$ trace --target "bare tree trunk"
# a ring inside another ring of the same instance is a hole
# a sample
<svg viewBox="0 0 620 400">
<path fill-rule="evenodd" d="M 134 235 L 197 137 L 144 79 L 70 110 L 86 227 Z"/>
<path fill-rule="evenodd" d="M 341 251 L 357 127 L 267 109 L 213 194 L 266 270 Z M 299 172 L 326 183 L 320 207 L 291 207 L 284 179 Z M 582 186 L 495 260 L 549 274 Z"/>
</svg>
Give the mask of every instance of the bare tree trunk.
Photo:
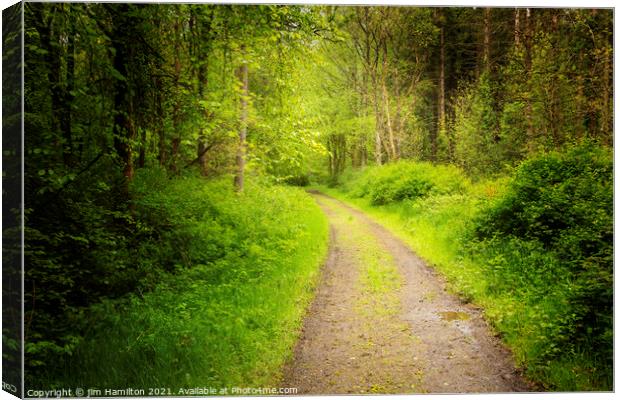
<svg viewBox="0 0 620 400">
<path fill-rule="evenodd" d="M 514 27 L 514 43 L 516 47 L 519 47 L 521 42 L 520 37 L 520 10 L 519 8 L 515 8 Z"/>
<path fill-rule="evenodd" d="M 45 51 L 44 56 L 47 66 L 47 78 L 50 86 L 51 104 L 51 122 L 50 126 L 53 137 L 53 145 L 59 149 L 64 158 L 65 149 L 62 143 L 63 133 L 61 127 L 62 125 L 60 120 L 63 113 L 63 104 L 64 97 L 61 82 L 61 54 L 58 47 L 60 42 L 53 29 L 54 17 L 52 16 L 47 21 L 41 9 L 34 8 L 38 18 L 38 23 L 37 30 L 41 40 L 41 45 Z M 60 13 L 56 10 L 52 15 Z"/>
<path fill-rule="evenodd" d="M 244 175 L 246 151 L 246 143 L 248 120 L 248 98 L 249 94 L 248 79 L 248 68 L 246 60 L 243 60 L 242 64 L 238 69 L 238 79 L 242 82 L 241 105 L 240 125 L 239 136 L 239 142 L 237 150 L 236 159 L 237 171 L 234 179 L 234 183 L 237 191 L 243 191 L 244 185 Z M 245 59 L 245 52 L 242 46 L 242 54 Z"/>
<path fill-rule="evenodd" d="M 360 117 L 368 117 L 368 77 L 365 71 L 362 69 L 361 98 L 361 104 Z M 359 143 L 359 166 L 364 167 L 367 163 L 366 134 L 361 132 Z"/>
<path fill-rule="evenodd" d="M 491 41 L 491 8 L 486 7 L 484 11 L 484 32 L 483 55 L 483 69 L 486 73 L 490 71 Z"/>
<path fill-rule="evenodd" d="M 390 160 L 394 160 L 396 157 L 396 151 L 395 147 L 394 136 L 389 106 L 389 95 L 387 90 L 386 79 L 388 72 L 388 62 L 387 45 L 386 38 L 384 38 L 383 47 L 383 60 L 382 83 L 382 94 L 384 107 L 384 114 L 387 131 L 388 135 L 389 143 L 389 150 L 388 155 Z"/>
<path fill-rule="evenodd" d="M 171 158 L 171 169 L 174 173 L 178 173 L 178 154 L 181 140 L 180 123 L 181 116 L 180 111 L 181 106 L 178 94 L 172 112 L 173 131 L 174 137 L 172 141 Z M 174 90 L 176 94 L 180 93 L 179 86 L 181 75 L 180 46 L 180 39 L 179 34 L 180 24 L 177 18 L 174 25 L 175 36 L 174 51 L 175 72 L 174 77 Z"/>
<path fill-rule="evenodd" d="M 161 92 L 161 82 L 158 77 L 156 87 L 157 85 L 156 103 L 157 117 L 157 127 L 156 127 L 158 138 L 158 144 L 159 152 L 158 157 L 159 165 L 164 168 L 167 160 L 166 153 L 166 144 L 163 117 L 162 97 Z"/>
<path fill-rule="evenodd" d="M 396 98 L 396 109 L 395 124 L 396 128 L 395 143 L 395 158 L 400 160 L 401 154 L 401 139 L 404 133 L 404 122 L 405 118 L 402 114 L 402 98 L 400 88 L 400 82 L 398 73 L 396 71 L 395 76 Z"/>
<path fill-rule="evenodd" d="M 525 31 L 525 35 L 524 39 L 525 45 L 525 49 L 524 62 L 526 71 L 527 87 L 530 84 L 532 72 L 532 41 L 533 37 L 532 28 L 532 17 L 530 8 L 526 8 Z M 528 90 L 527 98 L 526 100 L 525 115 L 527 123 L 527 141 L 530 153 L 533 152 L 534 138 L 533 116 L 533 112 L 531 96 L 531 90 Z"/>
<path fill-rule="evenodd" d="M 560 136 L 560 131 L 562 123 L 563 117 L 560 103 L 559 88 L 559 84 L 557 74 L 553 74 L 552 80 L 548 83 L 548 89 L 550 96 L 550 112 L 551 138 L 555 148 L 559 148 L 561 144 L 562 140 Z M 558 11 L 552 10 L 551 22 L 552 42 L 550 53 L 551 59 L 556 59 L 557 50 L 556 48 L 559 25 Z"/>
<path fill-rule="evenodd" d="M 611 78 L 611 48 L 606 46 L 603 51 L 602 92 L 602 99 L 599 130 L 601 138 L 607 143 L 612 144 L 613 133 L 612 118 L 611 119 L 612 111 L 610 106 L 611 90 L 612 81 Z"/>
<path fill-rule="evenodd" d="M 74 89 L 75 57 L 75 42 L 73 25 L 73 21 L 69 20 L 67 22 L 68 26 L 67 43 L 66 86 L 63 90 L 63 94 L 62 109 L 60 117 L 60 128 L 63 134 L 63 158 L 65 165 L 72 165 L 74 160 L 73 153 L 72 117 L 72 103 L 74 97 L 72 93 Z"/>
<path fill-rule="evenodd" d="M 445 30 L 442 21 L 442 25 L 440 29 L 440 54 L 439 77 L 438 115 L 437 134 L 433 143 L 433 159 L 437 160 L 437 144 L 438 138 L 445 134 L 446 126 L 446 111 L 445 88 Z"/>
<path fill-rule="evenodd" d="M 139 168 L 143 168 L 145 167 L 146 153 L 146 128 L 143 127 L 140 131 L 140 148 L 138 160 L 138 166 Z"/>
<path fill-rule="evenodd" d="M 115 112 L 113 129 L 114 145 L 116 151 L 123 164 L 123 173 L 126 179 L 125 184 L 123 188 L 125 197 L 129 195 L 128 188 L 128 184 L 134 177 L 132 143 L 135 137 L 134 111 L 132 93 L 128 79 L 116 79 L 114 86 L 114 96 Z M 115 50 L 113 61 L 114 68 L 124 77 L 128 77 L 128 65 L 132 59 L 134 49 L 132 49 L 132 42 L 129 37 L 132 32 L 126 32 L 121 22 L 113 31 L 112 45 Z M 123 6 L 125 12 L 127 7 Z M 130 20 L 122 22 L 129 23 Z"/>
<path fill-rule="evenodd" d="M 191 35 L 189 50 L 190 57 L 197 59 L 197 66 L 194 70 L 196 74 L 197 88 L 200 101 L 206 101 L 206 93 L 208 84 L 209 60 L 209 51 L 204 48 L 210 46 L 207 34 L 211 31 L 211 20 L 198 23 L 197 9 L 191 6 L 190 11 L 189 28 Z M 208 174 L 207 165 L 207 139 L 204 128 L 200 126 L 197 144 L 197 157 L 196 161 L 198 162 L 201 175 L 205 176 Z M 202 116 L 207 121 L 210 117 L 209 112 L 202 104 Z"/>
<path fill-rule="evenodd" d="M 382 117 L 381 112 L 379 108 L 379 100 L 377 80 L 377 74 L 376 69 L 373 72 L 373 87 L 374 99 L 375 121 L 375 161 L 377 165 L 382 165 L 382 142 L 381 138 L 382 122 Z"/>
</svg>

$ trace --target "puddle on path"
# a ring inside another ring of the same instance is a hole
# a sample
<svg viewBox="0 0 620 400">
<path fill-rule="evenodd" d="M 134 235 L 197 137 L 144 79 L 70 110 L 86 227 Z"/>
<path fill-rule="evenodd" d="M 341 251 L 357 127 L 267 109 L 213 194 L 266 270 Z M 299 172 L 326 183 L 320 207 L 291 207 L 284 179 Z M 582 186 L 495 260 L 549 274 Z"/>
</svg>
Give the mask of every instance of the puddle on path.
<svg viewBox="0 0 620 400">
<path fill-rule="evenodd" d="M 448 321 L 461 320 L 468 320 L 470 317 L 470 315 L 464 312 L 448 311 L 442 311 L 444 312 L 440 312 L 436 313 L 441 317 L 441 319 Z"/>
</svg>

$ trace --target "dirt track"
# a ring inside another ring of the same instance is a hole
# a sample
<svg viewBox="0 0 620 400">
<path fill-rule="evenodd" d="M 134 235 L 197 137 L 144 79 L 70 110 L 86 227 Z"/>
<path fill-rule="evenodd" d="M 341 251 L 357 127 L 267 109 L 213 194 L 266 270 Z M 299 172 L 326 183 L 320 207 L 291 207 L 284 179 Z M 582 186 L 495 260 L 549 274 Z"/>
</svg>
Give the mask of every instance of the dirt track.
<svg viewBox="0 0 620 400">
<path fill-rule="evenodd" d="M 478 309 L 462 302 L 446 292 L 444 283 L 405 245 L 386 230 L 361 213 L 332 198 L 316 194 L 316 199 L 331 221 L 331 237 L 330 251 L 314 301 L 305 320 L 301 338 L 296 347 L 293 361 L 286 365 L 282 387 L 298 387 L 298 394 L 468 393 L 525 391 L 529 389 L 515 369 L 510 354 L 490 332 Z"/>
</svg>

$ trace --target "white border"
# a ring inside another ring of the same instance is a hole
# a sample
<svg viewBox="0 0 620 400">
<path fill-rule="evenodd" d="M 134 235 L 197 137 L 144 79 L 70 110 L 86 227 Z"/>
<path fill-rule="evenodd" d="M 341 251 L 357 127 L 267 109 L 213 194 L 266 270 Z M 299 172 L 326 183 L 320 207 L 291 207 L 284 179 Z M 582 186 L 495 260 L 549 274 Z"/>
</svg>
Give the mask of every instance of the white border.
<svg viewBox="0 0 620 400">
<path fill-rule="evenodd" d="M 615 8 L 616 2 L 612 0 L 592 0 L 587 2 L 582 0 L 508 1 L 498 1 L 448 0 L 439 1 L 427 0 L 377 0 L 373 1 L 355 0 L 330 0 L 326 1 L 316 0 L 297 1 L 293 0 L 268 1 L 256 0 L 200 1 L 169 0 L 165 1 L 137 0 L 136 3 L 190 3 L 223 4 L 259 4 L 266 3 L 289 4 L 325 4 L 348 5 L 394 5 L 427 6 L 482 7 L 488 6 L 497 7 L 525 7 L 594 8 Z M 396 400 L 417 399 L 453 400 L 458 399 L 503 399 L 507 397 L 511 399 L 536 399 L 542 396 L 546 399 L 610 399 L 616 396 L 612 393 L 599 393 L 532 393 L 461 395 L 414 395 L 374 396 L 372 398 L 383 398 Z M 618 132 L 617 128 L 619 123 L 616 117 L 616 106 L 619 97 L 617 93 L 615 84 L 618 72 L 615 68 L 617 64 L 617 42 L 618 32 L 614 11 L 614 132 Z M 617 385 L 619 376 L 617 358 L 614 359 L 614 383 Z M 620 254 L 618 247 L 619 241 L 614 234 L 614 261 Z M 0 0 L 0 8 L 4 9 L 16 3 L 16 1 Z M 6 392 L 0 390 L 0 400 L 16 399 Z M 615 278 L 615 262 L 614 264 L 614 306 L 616 305 L 615 296 L 619 287 L 618 282 Z M 620 210 L 614 195 L 614 223 Z M 615 167 L 620 160 L 620 155 L 614 151 L 614 179 L 616 175 Z M 324 396 L 333 399 L 341 399 L 362 396 Z M 322 396 L 303 396 L 304 399 L 320 399 Z M 23 118 L 24 100 L 22 95 L 22 133 L 24 124 Z M 614 349 L 618 347 L 618 335 L 615 335 Z M 24 195 L 23 190 L 23 157 L 22 160 L 22 200 Z M 105 2 L 127 2 L 123 0 L 105 0 Z M 23 312 L 23 279 L 22 281 L 22 316 Z M 24 271 L 23 252 L 22 254 L 22 277 Z M 22 62 L 22 94 L 24 88 Z M 22 137 L 22 156 L 24 153 L 24 142 Z M 260 397 L 266 399 L 279 399 L 276 397 Z M 90 0 L 76 2 L 98 2 Z M 0 106 L 0 121 L 2 116 L 2 111 Z M 22 229 L 22 249 L 24 239 Z M 615 306 L 614 308 L 614 328 L 615 326 Z M 22 224 L 23 222 L 23 207 L 22 209 Z M 23 59 L 23 45 L 22 47 L 22 61 Z M 0 80 L 0 94 L 2 84 Z M 0 17 L 0 30 L 2 26 Z M 0 170 L 2 164 L 0 159 Z M 22 325 L 22 336 L 24 334 Z M 22 373 L 24 367 L 22 362 Z M 0 191 L 2 186 L 0 181 Z"/>
</svg>

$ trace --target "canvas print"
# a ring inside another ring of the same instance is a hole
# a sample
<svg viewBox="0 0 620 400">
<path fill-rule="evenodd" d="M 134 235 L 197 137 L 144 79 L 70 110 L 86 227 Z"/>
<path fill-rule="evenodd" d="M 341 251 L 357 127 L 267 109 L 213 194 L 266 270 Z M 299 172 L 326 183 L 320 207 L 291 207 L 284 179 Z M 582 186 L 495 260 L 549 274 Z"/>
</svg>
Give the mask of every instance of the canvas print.
<svg viewBox="0 0 620 400">
<path fill-rule="evenodd" d="M 377 394 L 480 393 L 613 391 L 613 8 L 454 7 L 172 3 L 22 2 L 3 10 L 3 228 L 2 380 L 4 392 L 24 398 Z"/>
</svg>

